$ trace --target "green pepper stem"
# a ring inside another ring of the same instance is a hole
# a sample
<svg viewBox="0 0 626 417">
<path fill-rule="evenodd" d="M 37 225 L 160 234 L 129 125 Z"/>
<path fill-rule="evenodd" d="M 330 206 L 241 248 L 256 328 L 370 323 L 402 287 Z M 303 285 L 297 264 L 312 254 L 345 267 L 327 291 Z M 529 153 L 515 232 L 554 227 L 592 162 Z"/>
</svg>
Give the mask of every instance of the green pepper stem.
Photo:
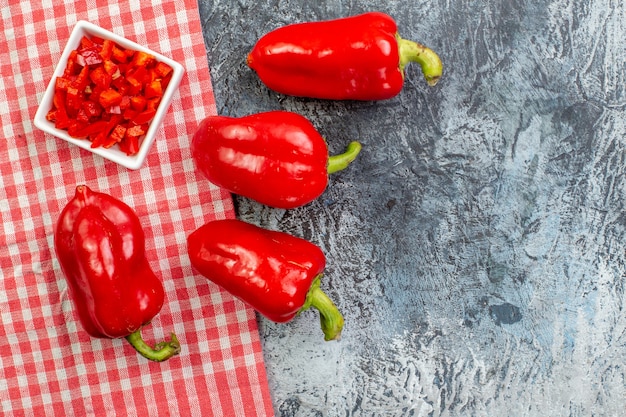
<svg viewBox="0 0 626 417">
<path fill-rule="evenodd" d="M 140 329 L 126 336 L 126 340 L 136 349 L 139 354 L 148 359 L 153 361 L 160 362 L 164 361 L 177 354 L 180 352 L 180 344 L 175 334 L 172 332 L 170 341 L 164 341 L 159 343 L 153 348 L 146 344 L 142 338 Z"/>
<path fill-rule="evenodd" d="M 354 141 L 349 143 L 344 153 L 337 155 L 330 156 L 328 162 L 327 170 L 328 174 L 331 174 L 344 169 L 353 161 L 355 160 L 360 151 L 362 147 L 359 142 Z"/>
<path fill-rule="evenodd" d="M 307 294 L 305 303 L 299 312 L 301 312 L 312 307 L 319 310 L 321 327 L 327 341 L 336 340 L 340 340 L 344 322 L 343 317 L 331 299 L 320 288 L 322 275 L 320 273 L 314 280 Z"/>
<path fill-rule="evenodd" d="M 400 58 L 399 67 L 403 75 L 405 67 L 409 62 L 415 62 L 420 65 L 424 76 L 429 86 L 435 86 L 442 75 L 443 67 L 442 63 L 439 57 L 434 51 L 419 43 L 409 40 L 403 39 L 398 35 L 396 35 L 399 51 Z"/>
</svg>

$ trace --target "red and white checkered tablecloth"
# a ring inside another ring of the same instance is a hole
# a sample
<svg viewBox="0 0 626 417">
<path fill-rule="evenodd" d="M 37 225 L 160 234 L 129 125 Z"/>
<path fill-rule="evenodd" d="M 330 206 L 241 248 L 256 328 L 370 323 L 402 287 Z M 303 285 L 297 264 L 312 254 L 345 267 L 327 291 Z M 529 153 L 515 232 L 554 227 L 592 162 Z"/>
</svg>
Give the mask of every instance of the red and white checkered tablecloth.
<svg viewBox="0 0 626 417">
<path fill-rule="evenodd" d="M 193 272 L 186 253 L 186 236 L 209 219 L 235 216 L 231 196 L 202 179 L 190 158 L 189 142 L 200 120 L 216 111 L 196 0 L 167 0 L 147 2 L 114 0 L 60 1 L 0 0 L 0 216 L 2 227 L 0 238 L 0 414 L 9 416 L 265 416 L 273 414 L 254 311 Z M 144 166 L 134 172 L 35 129 L 32 119 L 75 22 L 85 19 L 179 61 L 187 71 Z M 53 250 L 53 231 L 60 211 L 74 194 L 76 184 L 86 184 L 94 190 L 108 193 L 133 206 L 145 228 L 147 257 L 164 284 L 167 299 L 159 315 L 141 332 L 148 343 L 166 339 L 173 330 L 182 343 L 182 353 L 160 364 L 141 358 L 125 340 L 92 339 L 82 330 L 68 295 L 68 287 Z"/>
</svg>

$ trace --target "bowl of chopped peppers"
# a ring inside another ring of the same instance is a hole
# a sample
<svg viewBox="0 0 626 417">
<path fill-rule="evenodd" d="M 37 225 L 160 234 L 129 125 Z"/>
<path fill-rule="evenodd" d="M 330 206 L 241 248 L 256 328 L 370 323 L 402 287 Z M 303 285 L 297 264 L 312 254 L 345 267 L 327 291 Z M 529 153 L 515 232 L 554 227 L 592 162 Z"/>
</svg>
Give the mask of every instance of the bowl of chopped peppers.
<svg viewBox="0 0 626 417">
<path fill-rule="evenodd" d="M 158 53 L 86 21 L 79 21 L 73 30 L 56 69 L 44 94 L 34 119 L 35 126 L 47 133 L 131 169 L 137 169 L 141 167 L 152 145 L 184 73 L 182 65 Z"/>
</svg>

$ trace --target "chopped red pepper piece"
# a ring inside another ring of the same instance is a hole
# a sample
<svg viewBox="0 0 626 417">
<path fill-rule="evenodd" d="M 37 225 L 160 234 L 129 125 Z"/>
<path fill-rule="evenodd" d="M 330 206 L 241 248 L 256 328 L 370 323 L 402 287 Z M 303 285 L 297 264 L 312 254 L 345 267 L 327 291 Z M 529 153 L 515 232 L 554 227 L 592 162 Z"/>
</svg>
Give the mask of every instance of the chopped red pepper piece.
<svg viewBox="0 0 626 417">
<path fill-rule="evenodd" d="M 110 60 L 112 54 L 113 48 L 115 43 L 112 41 L 107 39 L 102 41 L 102 47 L 99 53 L 103 60 L 108 61 L 106 60 Z"/>
<path fill-rule="evenodd" d="M 88 48 L 94 45 L 94 43 L 91 39 L 86 36 L 83 36 L 81 39 L 79 48 Z"/>
<path fill-rule="evenodd" d="M 56 115 L 57 111 L 58 110 L 52 109 L 46 114 L 46 120 L 50 121 L 50 122 L 54 123 L 56 119 Z"/>
<path fill-rule="evenodd" d="M 120 109 L 123 110 L 129 108 L 130 104 L 130 98 L 128 95 L 124 95 L 119 105 Z"/>
<path fill-rule="evenodd" d="M 69 55 L 67 64 L 62 77 L 69 78 L 74 75 L 75 75 L 78 65 L 76 61 L 77 60 L 78 52 L 77 50 L 73 50 Z"/>
<path fill-rule="evenodd" d="M 67 92 L 66 99 L 67 107 L 72 110 L 78 110 L 82 103 L 82 96 L 81 92 L 77 89 L 73 87 L 68 87 Z"/>
<path fill-rule="evenodd" d="M 54 116 L 55 124 L 55 128 L 60 129 L 66 129 L 69 125 L 70 120 L 69 120 L 66 109 L 66 91 L 62 90 L 56 90 L 53 99 L 53 110 L 55 111 Z"/>
<path fill-rule="evenodd" d="M 124 126 L 117 124 L 111 133 L 108 137 L 106 142 L 102 145 L 105 148 L 109 148 L 114 145 L 121 142 L 125 135 L 127 129 Z"/>
<path fill-rule="evenodd" d="M 139 80 L 131 77 L 127 79 L 128 84 L 126 90 L 129 94 L 134 95 L 141 94 L 141 92 L 143 85 L 142 81 Z"/>
<path fill-rule="evenodd" d="M 81 70 L 78 75 L 74 80 L 72 83 L 73 86 L 80 91 L 83 93 L 89 82 L 89 68 L 85 66 Z"/>
<path fill-rule="evenodd" d="M 84 101 L 82 104 L 82 108 L 85 113 L 90 119 L 96 117 L 100 116 L 100 115 L 102 111 L 101 105 L 100 107 L 98 103 L 91 101 Z"/>
<path fill-rule="evenodd" d="M 172 70 L 172 68 L 168 65 L 163 62 L 159 62 L 155 65 L 154 72 L 161 78 L 163 78 L 169 74 Z"/>
<path fill-rule="evenodd" d="M 141 51 L 137 51 L 134 56 L 132 63 L 133 66 L 142 67 L 146 67 L 154 63 L 155 59 L 152 55 Z"/>
<path fill-rule="evenodd" d="M 146 110 L 151 110 L 156 112 L 156 111 L 161 100 L 161 96 L 159 96 L 148 100 L 147 99 Z"/>
<path fill-rule="evenodd" d="M 111 88 L 102 91 L 99 97 L 99 102 L 101 106 L 105 108 L 110 107 L 116 105 L 120 103 L 122 99 L 122 95 L 117 91 Z"/>
<path fill-rule="evenodd" d="M 86 128 L 87 124 L 86 122 L 83 122 L 77 119 L 70 121 L 68 128 L 67 129 L 69 135 L 73 137 L 78 138 L 82 137 L 82 131 Z"/>
<path fill-rule="evenodd" d="M 126 154 L 136 154 L 139 150 L 139 138 L 135 136 L 129 136 L 127 139 L 128 143 L 127 144 Z"/>
<path fill-rule="evenodd" d="M 149 123 L 153 118 L 155 116 L 156 110 L 146 110 L 136 115 L 132 120 L 134 123 L 139 125 Z"/>
<path fill-rule="evenodd" d="M 55 115 L 55 128 L 60 129 L 66 129 L 68 128 L 70 124 L 70 120 L 66 112 L 57 111 Z"/>
<path fill-rule="evenodd" d="M 100 54 L 100 47 L 96 45 L 91 45 L 93 46 L 82 48 L 78 54 L 84 59 L 85 65 L 95 65 L 99 64 L 103 62 L 103 58 Z"/>
<path fill-rule="evenodd" d="M 120 149 L 130 155 L 136 154 L 139 150 L 139 136 L 136 136 L 128 134 L 128 129 L 125 138 L 123 147 L 120 143 Z"/>
<path fill-rule="evenodd" d="M 141 136 L 145 134 L 147 130 L 145 126 L 146 125 L 135 125 L 127 129 L 126 134 L 130 136 L 140 137 Z"/>
<path fill-rule="evenodd" d="M 145 95 L 146 99 L 151 99 L 156 97 L 160 98 L 163 94 L 162 87 L 160 80 L 155 80 L 146 84 L 144 92 L 144 97 Z"/>
<path fill-rule="evenodd" d="M 91 71 L 89 75 L 90 80 L 98 87 L 102 89 L 108 89 L 110 85 L 112 80 L 111 75 L 107 72 L 103 66 L 98 66 Z"/>
<path fill-rule="evenodd" d="M 112 49 L 112 53 L 111 55 L 114 61 L 118 63 L 124 63 L 128 61 L 128 57 L 124 51 L 124 50 L 116 46 L 115 45 Z"/>
<path fill-rule="evenodd" d="M 130 102 L 131 108 L 137 111 L 143 111 L 146 107 L 146 105 L 147 101 L 145 97 L 141 96 L 135 96 L 131 97 Z"/>
<path fill-rule="evenodd" d="M 101 92 L 105 90 L 104 89 L 100 87 L 94 85 L 92 90 L 89 94 L 88 100 L 94 102 L 94 103 L 98 103 Z"/>
<path fill-rule="evenodd" d="M 139 113 L 135 110 L 131 108 L 133 107 L 127 107 L 123 112 L 123 118 L 126 120 L 133 120 L 136 116 Z"/>
<path fill-rule="evenodd" d="M 82 106 L 80 106 L 82 107 L 78 110 L 76 118 L 76 121 L 81 123 L 83 124 L 87 124 L 89 121 L 89 117 Z M 69 134 L 69 129 L 68 132 Z"/>
<path fill-rule="evenodd" d="M 106 129 L 107 125 L 107 121 L 103 120 L 100 120 L 93 123 L 86 127 L 82 133 L 84 137 L 92 139 L 103 130 Z"/>
<path fill-rule="evenodd" d="M 56 81 L 55 82 L 55 89 L 58 90 L 65 90 L 65 92 L 70 85 L 72 81 L 67 78 L 63 77 L 57 77 Z"/>
<path fill-rule="evenodd" d="M 122 74 L 119 72 L 119 68 L 117 64 L 116 65 L 113 61 L 106 59 L 103 63 L 103 68 L 107 74 L 109 74 L 112 78 L 116 78 L 120 76 Z"/>
<path fill-rule="evenodd" d="M 145 67 L 139 67 L 135 69 L 128 72 L 125 78 L 126 81 L 129 85 L 129 93 L 133 95 L 140 94 L 143 88 L 146 75 L 146 71 Z"/>
<path fill-rule="evenodd" d="M 91 148 L 95 148 L 103 146 L 107 143 L 107 139 L 112 130 L 122 121 L 122 117 L 119 115 L 113 115 L 103 127 L 92 140 Z"/>
<path fill-rule="evenodd" d="M 172 78 L 173 72 L 170 72 L 168 75 L 161 80 L 164 92 L 166 90 Z"/>
</svg>

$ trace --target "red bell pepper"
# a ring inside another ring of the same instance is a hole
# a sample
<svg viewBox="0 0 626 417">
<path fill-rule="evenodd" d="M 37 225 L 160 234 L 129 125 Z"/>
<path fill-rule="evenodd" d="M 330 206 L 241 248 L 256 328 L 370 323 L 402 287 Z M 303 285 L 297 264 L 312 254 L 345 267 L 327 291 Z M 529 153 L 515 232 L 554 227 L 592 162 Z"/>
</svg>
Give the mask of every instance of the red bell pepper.
<svg viewBox="0 0 626 417">
<path fill-rule="evenodd" d="M 319 247 L 308 241 L 283 232 L 267 230 L 236 219 L 210 221 L 188 235 L 188 252 L 192 266 L 202 275 L 246 303 L 268 319 L 281 323 L 290 321 L 300 312 L 312 307 L 319 311 L 321 327 L 326 340 L 339 340 L 344 322 L 343 317 L 335 305 L 320 287 L 320 282 L 326 263 L 325 256 Z"/>
<path fill-rule="evenodd" d="M 292 24 L 278 28 L 261 37 L 247 57 L 247 63 L 258 75 L 263 83 L 272 90 L 289 95 L 326 99 L 380 100 L 390 98 L 398 94 L 403 86 L 405 66 L 411 61 L 419 63 L 428 85 L 434 86 L 442 75 L 442 62 L 435 52 L 421 44 L 401 38 L 398 34 L 397 24 L 390 16 L 379 12 L 372 12 L 333 20 Z"/>
<path fill-rule="evenodd" d="M 247 197 L 266 205 L 278 208 L 293 208 L 307 204 L 322 194 L 328 184 L 328 174 L 346 168 L 356 157 L 362 148 L 358 142 L 351 142 L 345 153 L 329 157 L 326 143 L 310 122 L 299 114 L 283 111 L 271 111 L 238 118 L 222 116 L 210 116 L 202 121 L 192 139 L 191 152 L 196 165 L 209 181 L 233 193 Z"/>
<path fill-rule="evenodd" d="M 143 341 L 140 331 L 160 310 L 164 301 L 164 288 L 145 259 L 144 233 L 137 216 L 129 206 L 109 195 L 93 191 L 85 185 L 79 185 L 73 198 L 62 211 L 55 230 L 54 245 L 63 273 L 68 281 L 71 295 L 81 323 L 86 332 L 93 337 L 106 338 L 116 338 L 125 337 L 142 356 L 154 361 L 166 360 L 180 351 L 180 344 L 172 332 L 171 341 L 162 342 L 152 348 Z"/>
</svg>

